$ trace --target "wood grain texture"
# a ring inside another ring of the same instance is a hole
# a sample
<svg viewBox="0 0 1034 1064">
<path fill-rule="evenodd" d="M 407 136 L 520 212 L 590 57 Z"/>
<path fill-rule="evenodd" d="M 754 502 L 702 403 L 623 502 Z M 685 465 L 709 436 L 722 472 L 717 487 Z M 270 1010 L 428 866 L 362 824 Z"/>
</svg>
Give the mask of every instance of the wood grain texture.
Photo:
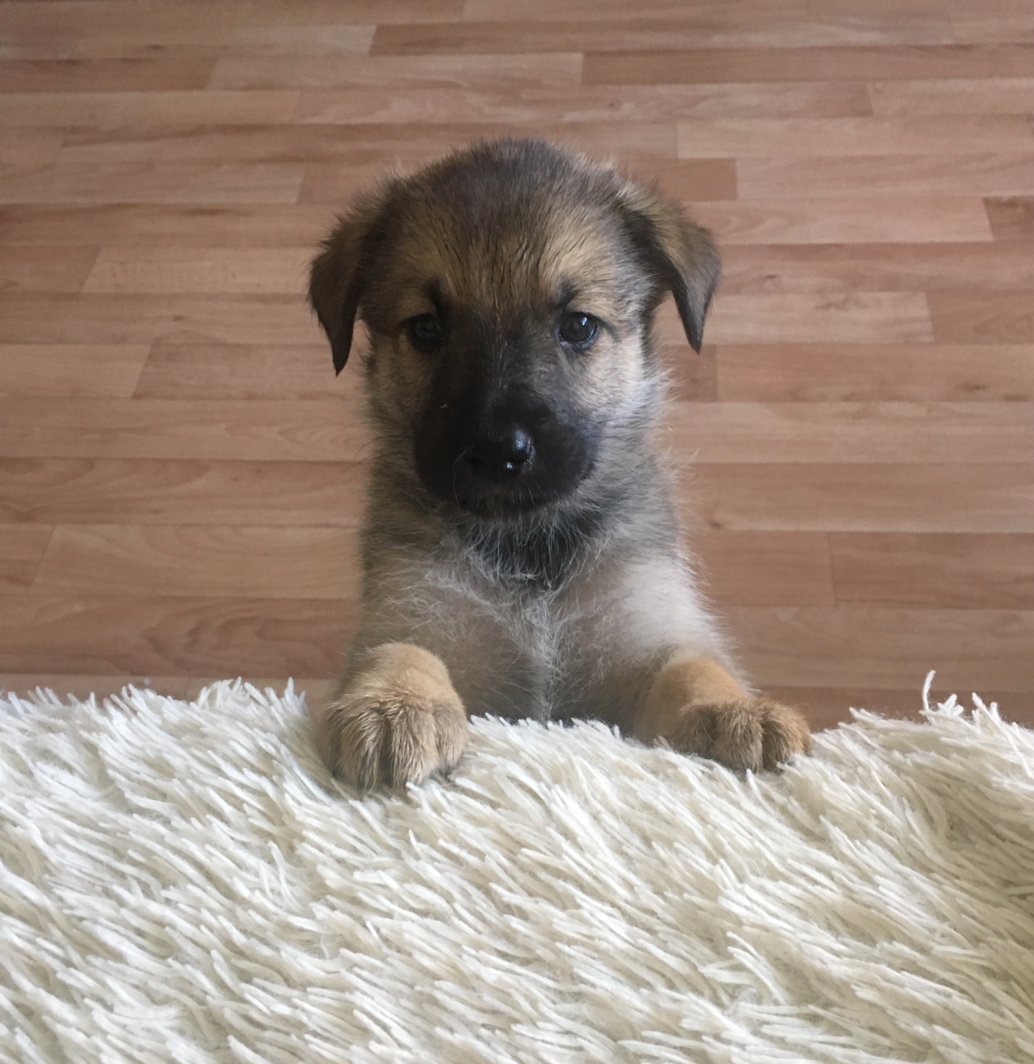
<svg viewBox="0 0 1034 1064">
<path fill-rule="evenodd" d="M 120 126 L 145 130 L 157 124 L 264 124 L 277 121 L 289 121 L 297 107 L 299 94 L 296 90 L 260 92 L 223 92 L 182 90 L 161 92 L 108 92 L 78 93 L 68 92 L 0 94 L 0 127 L 79 127 L 90 128 Z"/>
<path fill-rule="evenodd" d="M 846 189 L 851 199 L 873 195 L 922 198 L 924 212 L 931 197 L 1011 196 L 1030 192 L 1034 187 L 1034 151 L 1009 153 L 984 153 L 953 156 L 951 167 L 946 168 L 942 156 L 905 155 L 837 156 L 824 157 L 817 165 L 815 160 L 796 157 L 743 158 L 736 163 L 739 193 L 746 199 L 784 197 L 793 198 L 819 196 L 844 199 Z"/>
<path fill-rule="evenodd" d="M 686 508 L 706 527 L 743 531 L 821 531 L 1001 533 L 1034 531 L 1034 464 L 1029 460 L 1007 465 L 977 465 L 889 463 L 727 463 L 696 466 L 683 487 Z"/>
<path fill-rule="evenodd" d="M 1034 76 L 1034 47 L 1022 43 L 978 46 L 922 45 L 903 47 L 885 44 L 878 46 L 783 48 L 743 48 L 615 51 L 586 54 L 584 76 L 587 83 L 633 83 L 640 84 L 753 80 L 758 82 L 863 80 L 1022 77 Z"/>
<path fill-rule="evenodd" d="M 786 157 L 821 158 L 839 156 L 923 155 L 934 154 L 953 156 L 958 144 L 965 145 L 966 152 L 1028 153 L 1034 150 L 1034 131 L 1025 115 L 937 115 L 823 119 L 748 119 L 721 121 L 685 120 L 678 125 L 678 157 Z"/>
<path fill-rule="evenodd" d="M 700 355 L 691 352 L 670 301 L 661 307 L 655 335 L 674 399 L 658 438 L 676 470 L 702 579 L 742 645 L 744 664 L 773 695 L 802 705 L 816 727 L 843 721 L 851 704 L 914 716 L 926 671 L 937 668 L 936 692 L 983 690 L 1012 718 L 1034 723 L 1034 14 L 1029 0 L 636 0 L 224 0 L 21 0 L 0 6 L 0 686 L 24 689 L 40 681 L 79 695 L 137 681 L 186 698 L 216 677 L 241 675 L 282 686 L 291 673 L 319 699 L 357 616 L 357 541 L 369 444 L 359 357 L 335 379 L 326 343 L 304 298 L 306 261 L 341 209 L 389 167 L 414 168 L 457 145 L 495 135 L 542 136 L 614 162 L 680 200 L 719 237 L 725 268 Z"/>
<path fill-rule="evenodd" d="M 31 586 L 53 532 L 53 527 L 42 524 L 18 526 L 0 526 L 0 595 L 14 591 L 28 590 Z"/>
<path fill-rule="evenodd" d="M 1034 453 L 1034 404 L 989 402 L 945 403 L 914 403 L 784 402 L 767 404 L 722 402 L 709 404 L 677 403 L 671 407 L 666 422 L 669 443 L 676 454 L 692 455 L 693 463 L 812 463 L 981 464 L 1022 463 Z"/>
<path fill-rule="evenodd" d="M 945 16 L 908 19 L 838 19 L 831 13 L 754 6 L 747 17 L 728 4 L 721 8 L 714 4 L 702 17 L 686 17 L 685 11 L 662 18 L 638 17 L 579 19 L 536 19 L 532 21 L 464 21 L 451 23 L 378 25 L 370 50 L 372 54 L 482 54 L 560 51 L 641 53 L 645 52 L 752 46 L 759 50 L 765 46 L 782 47 L 790 35 L 796 47 L 841 44 L 920 44 L 949 43 L 952 36 L 951 24 Z"/>
<path fill-rule="evenodd" d="M 264 526 L 358 526 L 365 498 L 362 467 L 338 462 L 209 461 L 182 459 L 27 459 L 5 458 L 0 459 L 0 523 L 218 524 Z"/>
<path fill-rule="evenodd" d="M 782 244 L 725 244 L 721 293 L 738 294 L 805 292 L 840 296 L 857 291 L 901 291 L 924 292 L 947 288 L 986 292 L 1030 290 L 1034 285 L 1034 244 L 1024 240 L 1001 239 L 976 241 L 949 241 L 938 243 Z"/>
<path fill-rule="evenodd" d="M 1030 649 L 1034 633 L 1034 611 L 1001 609 L 960 609 L 861 606 L 795 607 L 728 606 L 724 611 L 750 674 L 762 687 L 779 685 L 920 688 L 928 670 L 936 670 L 941 684 L 951 690 L 985 689 L 1029 693 Z M 803 663 L 798 648 L 806 645 L 811 653 Z M 918 666 L 918 650 L 927 664 Z"/>
<path fill-rule="evenodd" d="M 196 597 L 37 595 L 0 596 L 0 674 L 25 672 L 182 675 L 237 676 L 244 674 L 330 676 L 337 665 L 341 646 L 339 633 L 354 624 L 355 608 L 343 600 Z"/>
<path fill-rule="evenodd" d="M 998 240 L 1018 239 L 1024 241 L 1024 245 L 1029 251 L 1034 238 L 1034 195 L 1003 198 L 989 197 L 984 201 L 994 237 Z"/>
<path fill-rule="evenodd" d="M 333 212 L 326 207 L 263 204 L 183 205 L 126 204 L 118 202 L 86 207 L 63 205 L 30 206 L 24 204 L 0 205 L 0 246 L 95 247 L 102 246 L 149 247 L 165 245 L 193 247 L 229 247 L 243 249 L 315 245 L 333 221 Z"/>
<path fill-rule="evenodd" d="M 0 450 L 7 456 L 32 458 L 69 457 L 146 459 L 171 458 L 262 461 L 358 462 L 368 449 L 369 436 L 363 425 L 350 423 L 342 416 L 347 408 L 336 399 L 260 400 L 101 399 L 20 397 L 0 400 Z"/>
<path fill-rule="evenodd" d="M 343 395 L 327 372 L 330 356 L 325 344 L 299 345 L 176 344 L 159 342 L 146 351 L 133 394 L 140 398 L 213 400 L 226 399 L 333 399 L 338 405 L 342 424 L 357 426 L 362 423 L 360 406 L 361 386 L 353 380 Z"/>
<path fill-rule="evenodd" d="M 714 352 L 715 397 L 725 401 L 790 402 L 969 401 L 1028 404 L 1034 401 L 1034 345 L 976 344 L 779 344 L 723 345 Z"/>
<path fill-rule="evenodd" d="M 87 595 L 174 595 L 259 598 L 357 599 L 359 590 L 356 530 L 330 527 L 249 527 L 235 526 L 78 525 L 57 527 L 49 539 L 31 587 L 40 594 L 68 593 Z"/>
<path fill-rule="evenodd" d="M 967 289 L 947 289 L 930 292 L 928 296 L 930 313 L 935 339 L 942 342 L 957 342 L 1023 344 L 1034 343 L 1034 303 L 1030 291 L 982 292 L 977 293 Z"/>
<path fill-rule="evenodd" d="M 107 59 L 11 60 L 0 63 L 0 93 L 75 92 L 170 91 L 205 88 L 209 84 L 213 71 L 213 61 L 203 57 L 173 62 L 154 57 L 146 59 Z"/>
<path fill-rule="evenodd" d="M 318 325 L 302 297 L 234 297 L 230 295 L 188 295 L 86 294 L 81 297 L 8 294 L 0 292 L 0 343 L 33 343 L 64 344 L 80 342 L 85 335 L 97 343 L 129 345 L 162 341 L 184 343 L 279 343 L 295 345 L 314 343 L 319 337 Z"/>
<path fill-rule="evenodd" d="M 830 549 L 837 602 L 964 608 L 993 608 L 1001 606 L 1029 610 L 1034 608 L 1034 534 L 959 535 L 955 534 L 866 534 L 830 533 Z"/>
<path fill-rule="evenodd" d="M 150 350 L 147 345 L 72 344 L 0 344 L 0 398 L 19 396 L 47 396 L 59 399 L 94 397 L 128 397 L 132 395 Z"/>
</svg>

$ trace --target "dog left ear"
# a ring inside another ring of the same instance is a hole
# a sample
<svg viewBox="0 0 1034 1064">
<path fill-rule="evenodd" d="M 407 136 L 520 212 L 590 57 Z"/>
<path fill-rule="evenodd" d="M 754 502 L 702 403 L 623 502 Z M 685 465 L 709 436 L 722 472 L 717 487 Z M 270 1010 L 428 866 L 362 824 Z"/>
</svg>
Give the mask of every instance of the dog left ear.
<svg viewBox="0 0 1034 1064">
<path fill-rule="evenodd" d="M 384 197 L 383 193 L 362 197 L 348 215 L 340 218 L 336 227 L 322 243 L 322 251 L 313 261 L 310 268 L 309 300 L 330 342 L 335 371 L 338 375 L 346 364 L 351 346 L 355 321 L 364 292 L 362 264 L 365 250 L 376 227 Z"/>
<path fill-rule="evenodd" d="M 654 270 L 661 285 L 672 292 L 687 338 L 695 351 L 701 350 L 705 317 L 720 276 L 720 258 L 710 233 L 690 220 L 681 205 L 664 197 L 657 192 L 628 181 L 620 188 L 619 195 L 625 209 L 631 213 L 633 234 Z"/>
</svg>

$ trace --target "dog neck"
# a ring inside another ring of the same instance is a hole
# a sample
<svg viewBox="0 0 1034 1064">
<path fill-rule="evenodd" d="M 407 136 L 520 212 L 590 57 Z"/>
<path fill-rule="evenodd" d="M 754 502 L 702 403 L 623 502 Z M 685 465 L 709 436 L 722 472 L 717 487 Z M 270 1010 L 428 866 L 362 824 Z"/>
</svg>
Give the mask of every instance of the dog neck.
<svg viewBox="0 0 1034 1064">
<path fill-rule="evenodd" d="M 448 523 L 450 536 L 478 571 L 490 580 L 532 590 L 557 591 L 580 569 L 585 559 L 592 556 L 603 532 L 603 521 L 599 511 L 581 509 L 536 516 L 529 519 L 500 523 L 471 518 L 452 519 Z"/>
</svg>

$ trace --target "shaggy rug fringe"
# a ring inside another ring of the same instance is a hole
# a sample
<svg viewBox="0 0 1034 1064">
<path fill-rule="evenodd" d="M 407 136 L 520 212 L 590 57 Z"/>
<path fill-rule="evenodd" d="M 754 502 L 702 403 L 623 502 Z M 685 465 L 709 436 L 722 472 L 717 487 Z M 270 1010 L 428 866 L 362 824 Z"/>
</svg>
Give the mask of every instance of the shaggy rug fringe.
<svg viewBox="0 0 1034 1064">
<path fill-rule="evenodd" d="M 0 700 L 0 1062 L 110 1064 L 529 1062 L 705 1062 L 743 1064 L 919 1062 L 973 1064 L 1034 1061 L 1034 732 L 1004 722 L 978 699 L 970 716 L 952 698 L 915 723 L 857 713 L 853 723 L 817 737 L 815 754 L 774 775 L 739 777 L 713 764 L 627 743 L 599 724 L 567 728 L 475 720 L 470 749 L 452 777 L 401 793 L 361 796 L 331 780 L 314 754 L 304 705 L 290 687 L 283 696 L 223 681 L 189 704 L 131 688 L 115 699 L 64 704 L 49 693 Z"/>
</svg>

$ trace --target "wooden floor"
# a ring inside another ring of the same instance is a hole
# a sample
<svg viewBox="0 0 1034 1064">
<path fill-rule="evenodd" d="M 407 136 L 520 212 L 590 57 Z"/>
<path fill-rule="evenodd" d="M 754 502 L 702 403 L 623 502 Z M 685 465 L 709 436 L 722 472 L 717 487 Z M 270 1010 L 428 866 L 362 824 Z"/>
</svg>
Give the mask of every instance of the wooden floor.
<svg viewBox="0 0 1034 1064">
<path fill-rule="evenodd" d="M 844 717 L 849 704 L 912 714 L 927 670 L 937 669 L 936 691 L 980 692 L 1014 718 L 1034 723 L 1034 4 L 1026 0 L 227 0 L 218 2 L 0 2 L 0 683 L 18 691 L 42 681 L 64 691 L 110 691 L 131 677 L 183 696 L 213 677 L 296 678 L 314 691 L 331 674 L 356 615 L 355 529 L 360 516 L 365 435 L 357 419 L 359 368 L 334 377 L 327 348 L 302 298 L 305 263 L 339 207 L 384 166 L 417 163 L 472 138 L 505 133 L 540 134 L 619 161 L 684 200 L 722 243 L 726 273 L 700 357 L 691 354 L 667 305 L 660 333 L 679 388 L 667 438 L 685 476 L 709 583 L 756 681 L 807 708 L 818 726 Z"/>
</svg>

